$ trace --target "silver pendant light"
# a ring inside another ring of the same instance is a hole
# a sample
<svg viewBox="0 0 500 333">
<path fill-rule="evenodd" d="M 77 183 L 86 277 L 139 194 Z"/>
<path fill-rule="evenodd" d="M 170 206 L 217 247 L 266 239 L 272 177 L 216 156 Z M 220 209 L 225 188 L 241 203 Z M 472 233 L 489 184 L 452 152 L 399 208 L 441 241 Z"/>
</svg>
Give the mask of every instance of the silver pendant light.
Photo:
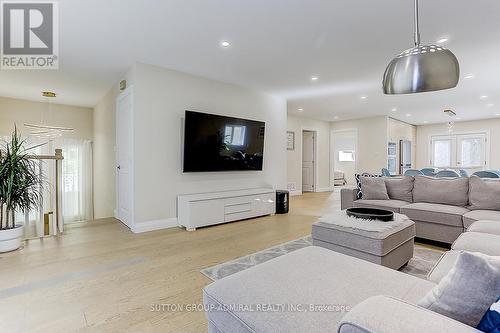
<svg viewBox="0 0 500 333">
<path fill-rule="evenodd" d="M 459 78 L 459 64 L 457 59 L 453 53 L 441 46 L 433 45 L 420 45 L 419 17 L 418 8 L 418 0 L 414 0 L 414 35 L 415 47 L 406 50 L 400 54 L 389 63 L 384 74 L 383 83 L 383 89 L 385 94 L 407 94 L 434 91 L 452 88 L 458 84 Z"/>
</svg>

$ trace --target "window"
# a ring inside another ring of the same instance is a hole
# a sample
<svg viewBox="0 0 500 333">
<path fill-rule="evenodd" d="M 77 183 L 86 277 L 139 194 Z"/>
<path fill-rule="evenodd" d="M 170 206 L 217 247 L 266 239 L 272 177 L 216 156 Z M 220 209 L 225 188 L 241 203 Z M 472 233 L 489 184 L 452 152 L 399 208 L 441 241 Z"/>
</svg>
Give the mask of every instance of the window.
<svg viewBox="0 0 500 333">
<path fill-rule="evenodd" d="M 229 145 L 236 146 L 244 146 L 245 144 L 245 138 L 246 126 L 231 125 L 227 125 L 225 128 L 225 137 L 224 142 Z"/>
<path fill-rule="evenodd" d="M 338 153 L 339 155 L 338 160 L 341 162 L 348 162 L 355 161 L 354 152 L 355 151 L 339 151 Z"/>
<path fill-rule="evenodd" d="M 471 171 L 483 170 L 487 164 L 487 146 L 486 133 L 480 133 L 476 134 L 466 134 L 442 136 L 433 136 L 431 139 L 432 152 L 431 150 L 431 166 L 439 168 L 457 168 L 468 169 Z"/>
<path fill-rule="evenodd" d="M 62 163 L 62 187 L 63 217 L 64 223 L 68 223 L 89 220 L 93 218 L 92 197 L 92 149 L 90 141 L 75 139 L 58 139 L 55 145 L 62 148 L 64 159 Z"/>
<path fill-rule="evenodd" d="M 438 167 L 444 168 L 452 166 L 451 156 L 452 152 L 451 153 L 452 147 L 450 139 L 438 139 L 433 142 L 433 162 L 434 160 L 433 166 Z"/>
<path fill-rule="evenodd" d="M 459 164 L 463 167 L 477 167 L 483 165 L 483 161 L 484 139 L 477 137 L 473 137 L 469 138 L 463 138 L 459 140 L 460 144 L 461 153 L 459 154 L 460 158 Z"/>
<path fill-rule="evenodd" d="M 64 192 L 68 193 L 71 192 L 79 192 L 79 183 L 80 185 L 79 177 L 81 173 L 79 169 L 79 152 L 77 146 L 69 146 L 69 144 L 64 152 L 63 175 Z"/>
</svg>

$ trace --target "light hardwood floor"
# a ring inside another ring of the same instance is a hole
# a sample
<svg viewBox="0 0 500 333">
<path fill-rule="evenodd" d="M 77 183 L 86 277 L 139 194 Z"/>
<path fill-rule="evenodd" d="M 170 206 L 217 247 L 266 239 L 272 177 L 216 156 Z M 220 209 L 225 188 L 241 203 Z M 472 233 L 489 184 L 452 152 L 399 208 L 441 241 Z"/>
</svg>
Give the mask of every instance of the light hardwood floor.
<svg viewBox="0 0 500 333">
<path fill-rule="evenodd" d="M 29 242 L 22 250 L 0 255 L 0 332 L 8 332 L 206 332 L 207 326 L 203 312 L 169 311 L 151 311 L 154 304 L 201 304 L 203 287 L 212 282 L 198 271 L 203 268 L 217 264 L 310 234 L 312 223 L 322 214 L 340 209 L 339 193 L 309 193 L 292 199 L 290 214 L 271 216 L 210 227 L 191 232 L 175 228 L 136 235 L 114 218 L 105 219 L 69 226 L 61 237 Z"/>
</svg>

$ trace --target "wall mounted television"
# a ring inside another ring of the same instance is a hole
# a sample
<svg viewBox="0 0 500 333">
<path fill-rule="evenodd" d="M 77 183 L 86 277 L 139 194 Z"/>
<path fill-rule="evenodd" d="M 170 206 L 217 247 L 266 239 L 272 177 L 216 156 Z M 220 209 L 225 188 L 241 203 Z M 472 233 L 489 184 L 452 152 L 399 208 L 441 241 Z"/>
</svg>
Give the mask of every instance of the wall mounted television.
<svg viewBox="0 0 500 333">
<path fill-rule="evenodd" d="M 240 171 L 245 170 L 262 170 L 263 162 L 265 131 L 265 122 L 229 117 L 185 110 L 184 152 L 183 171 L 188 172 Z"/>
</svg>

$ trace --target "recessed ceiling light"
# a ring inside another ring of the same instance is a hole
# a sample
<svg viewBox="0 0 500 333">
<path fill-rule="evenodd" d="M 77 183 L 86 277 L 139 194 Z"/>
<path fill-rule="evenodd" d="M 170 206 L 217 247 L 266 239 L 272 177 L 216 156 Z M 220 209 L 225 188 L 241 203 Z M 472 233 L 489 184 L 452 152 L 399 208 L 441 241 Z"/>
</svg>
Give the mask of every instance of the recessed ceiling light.
<svg viewBox="0 0 500 333">
<path fill-rule="evenodd" d="M 334 117 L 332 118 L 336 120 L 340 118 L 338 116 L 334 116 Z"/>
<path fill-rule="evenodd" d="M 367 98 L 367 96 L 361 96 L 360 99 L 362 100 L 366 100 Z"/>
<path fill-rule="evenodd" d="M 411 117 L 411 114 L 407 113 L 406 116 L 407 117 Z"/>
<path fill-rule="evenodd" d="M 456 120 L 461 120 L 462 118 L 461 117 L 457 117 Z"/>
<path fill-rule="evenodd" d="M 438 40 L 437 41 L 438 44 L 441 44 L 446 42 L 450 39 L 445 37 L 443 38 L 442 38 Z"/>
<path fill-rule="evenodd" d="M 55 92 L 47 91 L 43 91 L 42 94 L 43 97 L 49 97 L 53 98 L 56 97 L 56 93 Z"/>
<path fill-rule="evenodd" d="M 488 98 L 488 96 L 486 95 L 482 95 L 481 94 L 480 99 L 484 99 L 483 100 Z"/>
<path fill-rule="evenodd" d="M 492 107 L 495 105 L 492 103 L 490 103 L 485 106 L 487 107 Z"/>
<path fill-rule="evenodd" d="M 298 111 L 301 112 L 303 111 L 303 108 L 298 108 Z"/>
<path fill-rule="evenodd" d="M 226 48 L 232 45 L 231 44 L 229 41 L 224 41 L 226 40 L 222 41 L 221 40 L 220 45 L 221 47 Z"/>
<path fill-rule="evenodd" d="M 397 108 L 395 107 L 391 109 L 392 112 L 396 112 L 397 110 Z"/>
<path fill-rule="evenodd" d="M 312 81 L 316 81 L 320 78 L 316 76 L 312 76 L 311 79 Z"/>
<path fill-rule="evenodd" d="M 500 116 L 500 113 L 496 113 L 495 116 Z"/>
<path fill-rule="evenodd" d="M 427 124 L 429 122 L 427 121 L 423 121 L 424 124 Z"/>
<path fill-rule="evenodd" d="M 464 77 L 466 79 L 473 79 L 474 77 L 474 75 L 473 74 L 469 74 Z"/>
</svg>

